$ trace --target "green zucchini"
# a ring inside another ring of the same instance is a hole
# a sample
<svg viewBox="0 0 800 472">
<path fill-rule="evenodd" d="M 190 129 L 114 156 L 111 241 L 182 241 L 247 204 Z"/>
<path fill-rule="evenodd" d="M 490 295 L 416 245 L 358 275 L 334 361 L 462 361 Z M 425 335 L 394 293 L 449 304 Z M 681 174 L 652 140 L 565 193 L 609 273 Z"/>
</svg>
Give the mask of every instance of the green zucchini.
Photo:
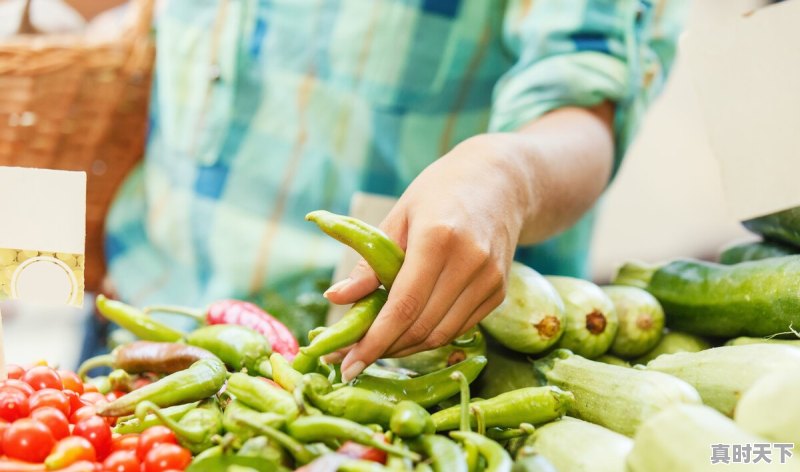
<svg viewBox="0 0 800 472">
<path fill-rule="evenodd" d="M 589 281 L 571 277 L 559 276 L 545 276 L 545 279 L 553 285 L 563 301 L 565 309 L 565 329 L 563 335 L 556 345 L 560 348 L 568 349 L 577 354 L 587 358 L 594 358 L 600 356 L 608 350 L 613 342 L 618 328 L 618 318 L 612 301 L 598 286 Z"/>
<path fill-rule="evenodd" d="M 576 400 L 568 409 L 569 415 L 600 425 L 624 435 L 632 436 L 640 424 L 655 413 L 676 403 L 687 403 L 698 404 L 702 401 L 696 390 L 687 383 L 677 378 L 657 372 L 642 369 L 617 366 L 589 360 L 565 350 L 557 350 L 547 357 L 535 362 L 534 366 L 542 378 L 542 382 L 572 392 Z"/>
<path fill-rule="evenodd" d="M 642 355 L 651 349 L 658 343 L 662 336 L 665 321 L 664 312 L 656 298 L 646 291 L 637 287 L 627 286 L 606 286 L 601 288 L 612 301 L 619 321 L 619 326 L 610 350 L 613 355 L 628 359 Z"/>
<path fill-rule="evenodd" d="M 757 344 L 777 344 L 800 348 L 800 339 L 787 339 L 765 338 L 743 337 L 739 337 L 730 340 L 725 343 L 725 345 L 730 346 Z"/>
<path fill-rule="evenodd" d="M 712 445 L 721 445 L 728 446 L 728 460 L 731 461 L 730 450 L 733 445 L 745 446 L 769 441 L 745 431 L 732 421 L 711 408 L 700 405 L 678 405 L 660 412 L 641 426 L 634 439 L 634 445 L 627 459 L 628 472 L 715 472 L 721 470 L 769 471 L 771 470 L 796 472 L 800 469 L 795 458 L 791 458 L 786 464 L 781 464 L 773 452 L 770 465 L 762 460 L 757 464 L 752 463 L 739 465 L 712 463 Z"/>
<path fill-rule="evenodd" d="M 634 364 L 645 364 L 663 354 L 671 354 L 679 352 L 696 352 L 711 348 L 710 344 L 702 338 L 694 335 L 673 331 L 668 331 L 661 339 L 655 347 L 643 355 L 631 361 Z"/>
<path fill-rule="evenodd" d="M 482 328 L 507 348 L 523 353 L 534 354 L 543 352 L 557 342 L 564 331 L 564 305 L 556 290 L 537 271 L 515 261 L 511 266 L 506 297 L 501 304 L 479 323 Z"/>
<path fill-rule="evenodd" d="M 724 346 L 693 353 L 679 353 L 660 356 L 647 364 L 647 369 L 672 375 L 689 383 L 698 391 L 704 403 L 728 416 L 733 416 L 736 405 L 741 395 L 760 378 L 769 373 L 800 367 L 800 350 L 787 346 L 768 344 L 753 344 L 737 346 Z"/>
<path fill-rule="evenodd" d="M 744 393 L 737 405 L 734 417 L 735 421 L 744 429 L 774 442 L 794 443 L 796 448 L 800 445 L 800 404 L 797 400 L 797 395 L 800 390 L 800 369 L 774 372 L 763 377 Z"/>
<path fill-rule="evenodd" d="M 765 238 L 796 246 L 800 246 L 800 207 L 797 207 L 744 221 L 743 224 L 747 229 Z"/>
<path fill-rule="evenodd" d="M 566 417 L 547 424 L 537 429 L 533 433 L 526 441 L 526 446 L 531 445 L 534 450 L 546 458 L 558 471 L 583 472 L 625 472 L 626 459 L 633 445 L 633 441 L 627 437 L 597 425 L 574 418 Z"/>
<path fill-rule="evenodd" d="M 694 334 L 721 337 L 750 336 L 765 336 L 788 331 L 792 325 L 800 326 L 800 255 L 725 265 L 695 260 L 678 260 L 659 267 L 645 267 L 638 264 L 627 264 L 621 268 L 616 280 L 636 286 L 643 286 L 659 300 L 667 315 L 667 324 L 669 328 Z"/>
<path fill-rule="evenodd" d="M 728 265 L 742 262 L 758 260 L 774 257 L 779 257 L 798 254 L 800 250 L 793 247 L 781 243 L 770 241 L 757 241 L 739 244 L 727 248 L 722 251 L 719 257 L 719 263 Z"/>
<path fill-rule="evenodd" d="M 469 358 L 486 355 L 486 342 L 483 334 L 477 326 L 448 344 L 432 350 L 424 351 L 400 358 L 392 358 L 382 359 L 381 362 L 393 367 L 410 370 L 419 374 L 423 375 L 446 368 Z"/>
<path fill-rule="evenodd" d="M 486 351 L 487 365 L 472 385 L 474 396 L 482 398 L 492 398 L 503 393 L 522 388 L 534 386 L 538 386 L 539 382 L 531 361 L 526 355 L 508 349 L 499 344 L 495 339 L 487 336 L 487 347 Z"/>
</svg>

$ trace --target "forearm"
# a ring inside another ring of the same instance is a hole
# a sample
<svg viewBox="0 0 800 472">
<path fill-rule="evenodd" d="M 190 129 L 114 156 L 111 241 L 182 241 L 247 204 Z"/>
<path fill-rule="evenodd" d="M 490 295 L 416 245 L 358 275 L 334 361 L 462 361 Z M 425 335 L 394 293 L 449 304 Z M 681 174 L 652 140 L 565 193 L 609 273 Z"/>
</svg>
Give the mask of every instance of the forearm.
<svg viewBox="0 0 800 472">
<path fill-rule="evenodd" d="M 521 220 L 519 244 L 533 244 L 544 240 L 568 228 L 590 208 L 601 194 L 607 183 L 612 169 L 614 148 L 612 127 L 613 115 L 613 104 L 604 104 L 592 109 L 574 108 L 563 108 L 545 115 L 514 133 L 482 135 L 478 141 L 485 141 L 478 146 L 489 146 L 498 150 L 498 168 L 513 189 Z"/>
</svg>

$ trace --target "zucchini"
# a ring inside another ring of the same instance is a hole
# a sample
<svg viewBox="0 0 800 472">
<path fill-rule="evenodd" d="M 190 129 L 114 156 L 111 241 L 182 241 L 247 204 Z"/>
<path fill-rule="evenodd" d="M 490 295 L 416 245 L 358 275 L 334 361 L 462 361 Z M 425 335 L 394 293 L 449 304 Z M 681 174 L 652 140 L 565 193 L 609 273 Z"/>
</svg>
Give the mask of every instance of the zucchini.
<svg viewBox="0 0 800 472">
<path fill-rule="evenodd" d="M 564 305 L 556 290 L 537 271 L 517 262 L 513 262 L 510 271 L 506 297 L 501 304 L 480 322 L 480 326 L 500 343 L 510 349 L 524 353 L 533 354 L 542 352 L 557 342 L 564 331 Z"/>
<path fill-rule="evenodd" d="M 770 241 L 757 241 L 734 245 L 723 250 L 719 257 L 719 262 L 726 265 L 749 261 L 759 260 L 774 257 L 781 257 L 800 253 L 798 249 L 781 243 Z"/>
<path fill-rule="evenodd" d="M 474 396 L 482 398 L 492 398 L 503 393 L 522 388 L 534 386 L 538 386 L 539 382 L 531 361 L 526 355 L 505 348 L 494 339 L 487 335 L 487 347 L 486 352 L 487 362 L 486 366 L 472 385 Z"/>
<path fill-rule="evenodd" d="M 511 472 L 557 472 L 553 465 L 545 458 L 541 455 L 535 452 L 532 447 L 522 447 L 517 454 Z"/>
<path fill-rule="evenodd" d="M 800 348 L 800 339 L 785 339 L 765 338 L 743 337 L 739 337 L 730 340 L 725 343 L 725 345 L 730 346 L 757 344 L 777 344 Z"/>
<path fill-rule="evenodd" d="M 794 443 L 795 447 L 800 446 L 800 404 L 797 400 L 797 395 L 800 390 L 800 368 L 795 370 L 774 372 L 763 377 L 744 393 L 737 405 L 734 417 L 735 421 L 745 430 L 775 442 Z"/>
<path fill-rule="evenodd" d="M 737 346 L 724 346 L 693 353 L 679 353 L 660 356 L 647 364 L 647 369 L 668 374 L 684 380 L 696 388 L 706 405 L 714 408 L 728 416 L 733 416 L 736 405 L 741 395 L 760 378 L 769 373 L 800 367 L 800 350 L 787 346 L 768 344 L 754 344 Z"/>
<path fill-rule="evenodd" d="M 766 259 L 730 265 L 724 265 L 694 260 L 678 260 L 659 267 L 646 267 L 633 263 L 627 264 L 621 268 L 616 280 L 636 286 L 643 286 L 659 300 L 667 315 L 667 324 L 669 328 L 694 334 L 721 337 L 750 336 L 765 336 L 788 331 L 792 325 L 800 325 L 800 255 Z"/>
<path fill-rule="evenodd" d="M 711 408 L 700 405 L 678 405 L 661 412 L 643 424 L 635 436 L 633 448 L 627 459 L 628 472 L 712 472 L 731 469 L 753 471 L 799 471 L 798 463 L 794 457 L 784 464 L 780 464 L 779 459 L 772 453 L 771 464 L 763 462 L 739 465 L 712 463 L 712 445 L 720 444 L 729 446 L 729 461 L 731 445 L 745 446 L 769 441 L 745 431 L 732 421 Z"/>
<path fill-rule="evenodd" d="M 624 358 L 632 358 L 642 355 L 651 349 L 658 343 L 662 336 L 665 321 L 664 312 L 656 298 L 646 291 L 637 287 L 625 286 L 607 286 L 601 287 L 604 292 L 613 302 L 619 322 L 619 326 L 615 337 L 610 349 L 611 354 Z"/>
<path fill-rule="evenodd" d="M 751 219 L 743 222 L 743 225 L 749 230 L 765 238 L 796 246 L 800 246 L 800 207 L 796 207 L 785 210 L 760 217 Z"/>
<path fill-rule="evenodd" d="M 698 404 L 702 401 L 697 391 L 687 383 L 674 377 L 657 372 L 642 369 L 617 366 L 589 360 L 565 350 L 557 350 L 547 357 L 535 362 L 534 366 L 542 378 L 542 382 L 573 392 L 576 401 L 567 409 L 569 415 L 600 425 L 624 435 L 632 436 L 640 424 L 655 413 L 676 403 L 687 403 Z"/>
<path fill-rule="evenodd" d="M 609 354 L 605 354 L 593 360 L 604 363 L 614 365 L 625 367 L 631 367 L 631 364 L 625 360 L 615 356 Z"/>
<path fill-rule="evenodd" d="M 537 429 L 533 433 L 526 441 L 526 446 L 530 445 L 553 465 L 556 470 L 574 472 L 625 472 L 626 459 L 633 446 L 633 441 L 627 437 L 597 425 L 574 418 L 565 417 L 560 420 L 549 423 Z"/>
<path fill-rule="evenodd" d="M 564 303 L 565 330 L 563 335 L 556 345 L 560 348 L 568 349 L 577 354 L 587 358 L 595 358 L 606 352 L 613 342 L 618 328 L 618 318 L 612 301 L 598 286 L 589 281 L 571 277 L 561 276 L 545 276 L 546 280 L 554 286 Z"/>
<path fill-rule="evenodd" d="M 651 350 L 642 356 L 630 361 L 634 364 L 645 364 L 663 354 L 671 354 L 679 352 L 696 352 L 711 348 L 710 344 L 702 338 L 694 335 L 674 331 L 670 331 L 663 335 L 663 336 L 658 344 Z"/>
</svg>

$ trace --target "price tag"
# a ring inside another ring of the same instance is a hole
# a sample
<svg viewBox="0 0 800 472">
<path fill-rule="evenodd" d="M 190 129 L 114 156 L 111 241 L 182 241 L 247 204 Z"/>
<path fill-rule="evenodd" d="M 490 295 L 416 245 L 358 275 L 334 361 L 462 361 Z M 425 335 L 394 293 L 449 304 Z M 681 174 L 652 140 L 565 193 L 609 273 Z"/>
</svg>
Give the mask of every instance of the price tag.
<svg viewBox="0 0 800 472">
<path fill-rule="evenodd" d="M 0 300 L 14 299 L 28 302 L 82 306 L 84 287 L 84 254 L 86 211 L 86 173 L 24 168 L 0 167 L 0 257 Z M 2 320 L 0 317 L 0 378 L 6 378 L 2 330 Z"/>
<path fill-rule="evenodd" d="M 727 203 L 733 216 L 742 220 L 800 206 L 800 193 L 797 189 L 797 177 L 800 173 L 800 112 L 800 21 L 800 2 L 784 2 L 732 15 L 709 15 L 709 21 L 688 30 L 680 49 L 687 57 L 698 100 L 706 125 L 710 144 L 718 161 Z"/>
</svg>

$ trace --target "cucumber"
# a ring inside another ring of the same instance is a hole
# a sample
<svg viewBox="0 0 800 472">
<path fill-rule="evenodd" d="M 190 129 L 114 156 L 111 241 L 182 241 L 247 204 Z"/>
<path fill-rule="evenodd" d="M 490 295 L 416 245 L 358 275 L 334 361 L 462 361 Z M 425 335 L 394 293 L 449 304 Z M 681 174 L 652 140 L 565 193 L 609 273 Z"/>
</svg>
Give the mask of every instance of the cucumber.
<svg viewBox="0 0 800 472">
<path fill-rule="evenodd" d="M 546 276 L 545 279 L 553 285 L 563 301 L 565 309 L 565 332 L 557 344 L 559 348 L 569 349 L 574 353 L 587 358 L 595 358 L 606 352 L 613 342 L 618 328 L 618 318 L 612 301 L 598 286 L 589 281 L 576 278 L 561 276 Z"/>
<path fill-rule="evenodd" d="M 610 349 L 611 354 L 624 358 L 633 358 L 642 355 L 651 349 L 658 343 L 662 336 L 665 321 L 664 312 L 656 298 L 646 291 L 637 287 L 625 286 L 607 286 L 601 287 L 604 292 L 613 302 L 619 322 L 619 326 L 615 337 Z"/>
<path fill-rule="evenodd" d="M 712 464 L 712 445 L 727 445 L 729 462 L 731 458 L 731 445 L 743 446 L 759 443 L 769 443 L 769 441 L 745 431 L 732 421 L 711 408 L 700 405 L 678 405 L 661 412 L 643 424 L 635 436 L 633 448 L 627 459 L 628 472 L 715 472 L 721 470 L 772 471 L 789 471 L 796 472 L 800 469 L 797 461 L 794 457 L 781 465 L 777 449 L 771 456 L 772 463 L 768 464 L 763 459 L 757 464 L 752 463 L 739 465 L 718 463 Z"/>
<path fill-rule="evenodd" d="M 523 353 L 534 354 L 543 352 L 557 342 L 564 331 L 564 304 L 556 291 L 537 271 L 515 261 L 511 266 L 506 297 L 501 304 L 480 322 L 480 326 L 500 343 L 510 349 Z"/>
<path fill-rule="evenodd" d="M 487 347 L 486 351 L 487 365 L 472 385 L 474 396 L 482 398 L 492 398 L 503 393 L 522 388 L 540 385 L 531 360 L 526 355 L 508 349 L 499 344 L 495 339 L 487 336 Z"/>
<path fill-rule="evenodd" d="M 400 358 L 392 358 L 382 359 L 381 362 L 389 366 L 410 370 L 423 375 L 446 368 L 469 358 L 486 355 L 486 341 L 483 334 L 477 326 L 448 344 L 432 350 L 424 351 Z"/>
<path fill-rule="evenodd" d="M 633 441 L 627 437 L 597 425 L 574 418 L 566 417 L 559 420 L 549 423 L 535 430 L 533 434 L 526 440 L 526 446 L 532 446 L 534 450 L 546 458 L 558 471 L 583 472 L 625 472 L 626 458 L 633 446 Z"/>
<path fill-rule="evenodd" d="M 576 401 L 568 408 L 568 415 L 594 423 L 628 436 L 632 436 L 641 423 L 659 411 L 677 403 L 699 404 L 701 400 L 697 391 L 687 383 L 674 377 L 656 372 L 642 369 L 617 366 L 589 360 L 565 350 L 557 350 L 547 357 L 535 362 L 534 366 L 541 376 L 543 382 L 573 392 Z"/>
<path fill-rule="evenodd" d="M 800 206 L 782 211 L 745 221 L 743 224 L 747 229 L 765 238 L 796 246 L 800 246 Z"/>
<path fill-rule="evenodd" d="M 644 285 L 648 291 L 658 299 L 667 314 L 667 324 L 669 328 L 694 334 L 720 337 L 753 336 L 765 336 L 788 331 L 792 325 L 800 326 L 800 255 L 765 259 L 731 265 L 724 265 L 694 260 L 678 260 L 657 268 L 630 263 L 621 268 L 616 280 L 637 286 Z"/>
<path fill-rule="evenodd" d="M 788 346 L 768 344 L 754 344 L 737 346 L 724 346 L 693 353 L 679 353 L 660 356 L 647 364 L 647 370 L 665 373 L 684 380 L 696 388 L 706 405 L 714 408 L 728 416 L 733 416 L 736 405 L 741 395 L 753 385 L 760 378 L 772 372 L 788 370 L 800 366 L 800 350 Z"/>
<path fill-rule="evenodd" d="M 797 400 L 797 394 L 800 390 L 800 368 L 795 370 L 774 372 L 763 377 L 744 393 L 737 405 L 734 417 L 735 421 L 745 430 L 775 442 L 794 443 L 796 449 L 800 444 L 800 404 Z"/>
<path fill-rule="evenodd" d="M 679 352 L 696 352 L 711 348 L 711 345 L 704 339 L 690 334 L 673 331 L 669 331 L 662 337 L 660 341 L 654 348 L 643 355 L 631 361 L 634 364 L 645 364 L 663 354 L 671 354 Z"/>
<path fill-rule="evenodd" d="M 781 339 L 769 338 L 740 337 L 729 340 L 724 345 L 731 346 L 757 344 L 777 344 L 800 348 L 800 339 Z"/>
<path fill-rule="evenodd" d="M 593 360 L 604 363 L 614 365 L 625 367 L 631 367 L 631 364 L 625 360 L 615 356 L 609 354 L 605 354 Z"/>
<path fill-rule="evenodd" d="M 800 253 L 798 249 L 781 243 L 769 241 L 756 241 L 734 245 L 723 250 L 719 257 L 719 262 L 726 265 L 749 261 L 759 260 L 774 257 L 781 257 Z"/>
</svg>

